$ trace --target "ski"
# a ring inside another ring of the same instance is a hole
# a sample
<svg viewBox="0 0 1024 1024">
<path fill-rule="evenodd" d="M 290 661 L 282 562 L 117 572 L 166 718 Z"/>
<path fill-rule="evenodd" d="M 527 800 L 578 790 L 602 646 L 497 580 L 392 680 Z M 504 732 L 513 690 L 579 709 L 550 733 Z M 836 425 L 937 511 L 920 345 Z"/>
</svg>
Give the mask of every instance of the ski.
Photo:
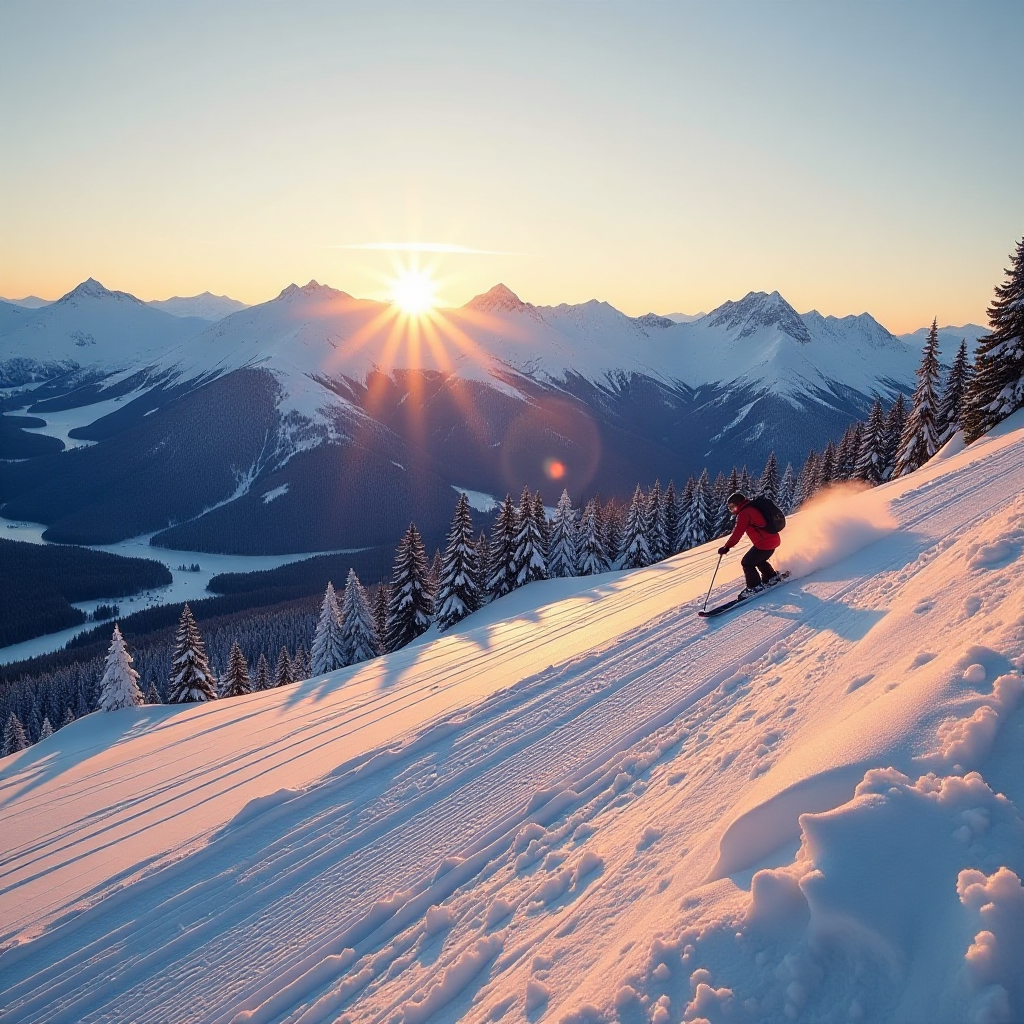
<svg viewBox="0 0 1024 1024">
<path fill-rule="evenodd" d="M 739 596 L 712 608 L 698 611 L 699 617 L 715 617 L 767 592 L 783 582 L 791 574 L 787 571 L 779 573 L 777 578 L 771 583 L 765 586 L 763 590 L 751 595 L 744 597 Z"/>
</svg>

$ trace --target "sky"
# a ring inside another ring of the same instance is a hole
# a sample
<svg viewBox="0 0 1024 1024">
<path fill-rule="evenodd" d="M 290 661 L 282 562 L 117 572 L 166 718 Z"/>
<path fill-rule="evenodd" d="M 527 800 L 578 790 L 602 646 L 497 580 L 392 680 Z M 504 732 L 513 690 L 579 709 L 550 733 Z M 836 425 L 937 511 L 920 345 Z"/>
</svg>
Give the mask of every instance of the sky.
<svg viewBox="0 0 1024 1024">
<path fill-rule="evenodd" d="M 778 290 L 798 309 L 838 315 L 868 311 L 894 332 L 939 324 L 984 323 L 986 308 L 1024 226 L 1024 92 L 1019 73 L 1024 17 L 1023 3 L 596 3 L 25 3 L 0 0 L 0 295 L 57 297 L 88 276 L 149 300 L 210 290 L 254 304 L 311 278 L 363 297 L 386 298 L 395 274 L 414 263 L 434 274 L 442 302 L 459 305 L 500 280 L 537 305 L 602 299 L 631 314 L 705 311 L 752 290 Z M 394 252 L 365 246 L 412 242 L 474 251 Z"/>
</svg>

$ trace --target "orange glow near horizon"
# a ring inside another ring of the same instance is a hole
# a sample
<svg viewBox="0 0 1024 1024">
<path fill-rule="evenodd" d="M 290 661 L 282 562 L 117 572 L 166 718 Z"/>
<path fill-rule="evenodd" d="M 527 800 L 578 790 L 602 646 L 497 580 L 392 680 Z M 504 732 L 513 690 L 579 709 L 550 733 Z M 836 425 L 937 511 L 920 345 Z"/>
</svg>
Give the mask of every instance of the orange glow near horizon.
<svg viewBox="0 0 1024 1024">
<path fill-rule="evenodd" d="M 417 317 L 427 313 L 437 305 L 437 285 L 430 271 L 421 269 L 415 266 L 401 268 L 391 286 L 391 297 L 393 304 L 409 317 Z"/>
</svg>

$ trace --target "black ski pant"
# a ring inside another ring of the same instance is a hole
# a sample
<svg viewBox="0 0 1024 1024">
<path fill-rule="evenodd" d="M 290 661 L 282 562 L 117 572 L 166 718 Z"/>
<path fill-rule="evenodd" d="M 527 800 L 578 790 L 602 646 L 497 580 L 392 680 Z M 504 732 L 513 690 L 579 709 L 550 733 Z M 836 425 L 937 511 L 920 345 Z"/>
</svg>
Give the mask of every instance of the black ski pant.
<svg viewBox="0 0 1024 1024">
<path fill-rule="evenodd" d="M 741 562 L 746 582 L 746 587 L 751 589 L 770 579 L 776 575 L 776 571 L 771 565 L 769 561 L 775 550 L 760 549 L 756 547 L 752 547 L 742 558 Z"/>
</svg>

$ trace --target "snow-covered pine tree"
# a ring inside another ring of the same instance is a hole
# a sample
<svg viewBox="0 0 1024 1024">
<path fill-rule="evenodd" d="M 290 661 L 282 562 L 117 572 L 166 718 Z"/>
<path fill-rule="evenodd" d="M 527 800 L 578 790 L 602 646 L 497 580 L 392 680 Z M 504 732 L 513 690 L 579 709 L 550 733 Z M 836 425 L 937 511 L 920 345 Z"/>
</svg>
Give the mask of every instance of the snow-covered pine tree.
<svg viewBox="0 0 1024 1024">
<path fill-rule="evenodd" d="M 341 617 L 333 584 L 329 581 L 322 601 L 315 634 L 311 650 L 311 664 L 312 674 L 317 676 L 337 670 L 347 665 L 346 652 L 342 637 Z"/>
<path fill-rule="evenodd" d="M 880 399 L 876 397 L 862 432 L 860 440 L 860 449 L 854 471 L 854 478 L 865 481 L 873 486 L 882 482 L 885 469 L 886 442 L 885 429 L 885 420 Z"/>
<path fill-rule="evenodd" d="M 474 540 L 474 529 L 467 494 L 461 493 L 457 501 L 449 531 L 439 579 L 439 588 L 435 603 L 435 616 L 439 631 L 443 632 L 475 611 L 480 607 L 478 554 Z"/>
<path fill-rule="evenodd" d="M 485 531 L 481 531 L 475 543 L 477 558 L 477 590 L 481 607 L 489 600 L 488 583 L 490 576 L 490 543 Z"/>
<path fill-rule="evenodd" d="M 739 490 L 744 494 L 750 496 L 755 494 L 757 485 L 748 470 L 747 466 L 744 464 L 740 470 L 739 479 Z"/>
<path fill-rule="evenodd" d="M 895 477 L 903 476 L 923 466 L 938 451 L 939 439 L 936 418 L 938 414 L 938 400 L 936 394 L 939 375 L 937 317 L 929 330 L 917 374 L 918 382 L 914 392 L 911 409 L 905 424 L 896 458 Z"/>
<path fill-rule="evenodd" d="M 61 724 L 60 728 L 63 728 L 76 720 L 73 712 L 70 706 L 68 706 Z"/>
<path fill-rule="evenodd" d="M 818 488 L 826 487 L 835 481 L 837 447 L 830 438 L 822 453 L 818 469 Z"/>
<path fill-rule="evenodd" d="M 518 529 L 515 539 L 515 547 L 512 565 L 516 586 L 520 587 L 534 581 L 547 578 L 547 569 L 544 554 L 543 536 L 536 512 L 536 503 L 525 486 L 521 496 L 518 514 Z"/>
<path fill-rule="evenodd" d="M 641 568 L 651 564 L 652 560 L 646 532 L 647 526 L 647 502 L 638 483 L 627 514 L 623 540 L 622 568 L 627 569 Z"/>
<path fill-rule="evenodd" d="M 857 465 L 860 453 L 860 442 L 858 432 L 859 421 L 853 421 L 845 430 L 836 452 L 835 479 L 843 481 L 855 478 Z"/>
<path fill-rule="evenodd" d="M 25 749 L 30 745 L 22 723 L 15 713 L 10 711 L 4 730 L 3 739 L 2 756 L 7 756 Z"/>
<path fill-rule="evenodd" d="M 179 621 L 167 694 L 167 702 L 171 704 L 206 701 L 216 699 L 216 684 L 210 669 L 202 638 L 188 604 L 184 604 Z"/>
<path fill-rule="evenodd" d="M 310 665 L 310 659 L 307 653 L 304 645 L 300 643 L 297 647 L 295 656 L 292 662 L 295 681 L 301 681 L 309 678 L 311 674 Z"/>
<path fill-rule="evenodd" d="M 500 505 L 491 533 L 489 565 L 490 571 L 487 588 L 492 597 L 496 599 L 512 592 L 516 586 L 515 575 L 513 567 L 518 527 L 516 509 L 509 493 Z"/>
<path fill-rule="evenodd" d="M 771 451 L 767 459 L 757 487 L 757 493 L 768 497 L 773 501 L 778 501 L 780 482 L 778 464 L 775 452 Z"/>
<path fill-rule="evenodd" d="M 900 393 L 891 407 L 886 417 L 885 436 L 885 465 L 883 479 L 888 480 L 894 476 L 896 458 L 907 417 L 905 397 Z"/>
<path fill-rule="evenodd" d="M 602 542 L 598 514 L 597 498 L 592 498 L 583 509 L 578 540 L 578 572 L 580 576 L 587 576 L 605 572 L 609 567 L 609 561 Z"/>
<path fill-rule="evenodd" d="M 151 680 L 145 694 L 144 701 L 146 705 L 158 705 L 162 703 L 159 693 L 153 680 Z M 70 713 L 70 707 L 67 712 Z"/>
<path fill-rule="evenodd" d="M 433 607 L 427 581 L 428 569 L 423 542 L 416 525 L 412 522 L 398 545 L 390 590 L 385 648 L 389 652 L 397 651 L 423 633 L 430 626 Z"/>
<path fill-rule="evenodd" d="M 680 548 L 677 546 L 679 538 L 680 515 L 679 500 L 672 480 L 670 480 L 664 494 L 665 522 L 665 532 L 668 548 L 667 554 L 671 556 L 679 552 Z"/>
<path fill-rule="evenodd" d="M 541 494 L 538 490 L 534 495 L 534 513 L 541 537 L 541 548 L 545 566 L 547 566 L 549 557 L 551 524 L 547 517 L 547 511 Z"/>
<path fill-rule="evenodd" d="M 144 701 L 138 686 L 138 674 L 133 667 L 133 660 L 127 649 L 118 625 L 115 624 L 100 684 L 100 708 L 108 712 L 141 705 Z"/>
<path fill-rule="evenodd" d="M 965 439 L 969 443 L 975 440 L 1024 404 L 1024 236 L 1010 256 L 1010 266 L 1005 271 L 1005 282 L 995 287 L 995 297 L 988 309 L 990 332 L 979 340 L 975 356 L 974 374 L 965 397 L 962 423 Z"/>
<path fill-rule="evenodd" d="M 966 339 L 962 339 L 956 356 L 948 374 L 941 401 L 938 425 L 940 447 L 946 443 L 960 428 L 962 422 L 965 396 L 969 388 L 972 372 L 967 353 Z"/>
<path fill-rule="evenodd" d="M 646 497 L 646 534 L 652 562 L 659 561 L 670 555 L 670 547 L 666 525 L 666 514 L 664 497 L 659 480 L 657 479 Z"/>
<path fill-rule="evenodd" d="M 443 557 L 440 549 L 436 549 L 428 571 L 428 589 L 431 599 L 435 606 L 443 567 Z"/>
<path fill-rule="evenodd" d="M 624 519 L 623 510 L 614 499 L 610 499 L 605 505 L 598 505 L 598 522 L 603 545 L 609 563 L 609 567 L 619 559 L 623 550 Z"/>
<path fill-rule="evenodd" d="M 253 682 L 253 691 L 270 689 L 270 667 L 266 662 L 266 654 L 261 652 L 256 667 L 256 678 Z"/>
<path fill-rule="evenodd" d="M 40 732 L 40 740 L 43 740 L 53 735 L 54 730 L 53 729 L 48 716 L 44 716 Z"/>
<path fill-rule="evenodd" d="M 712 538 L 715 524 L 711 506 L 710 483 L 706 467 L 696 481 L 693 490 L 688 522 L 688 547 L 695 547 L 703 544 Z"/>
<path fill-rule="evenodd" d="M 555 508 L 551 523 L 548 566 L 551 576 L 564 578 L 575 576 L 577 572 L 578 557 L 577 552 L 577 533 L 576 514 L 572 507 L 571 499 L 565 488 Z"/>
<path fill-rule="evenodd" d="M 818 488 L 818 474 L 820 455 L 812 448 L 808 453 L 798 479 L 794 509 L 800 508 L 814 495 Z"/>
<path fill-rule="evenodd" d="M 234 640 L 231 645 L 228 661 L 228 665 L 222 681 L 221 697 L 235 697 L 251 693 L 252 689 L 247 662 L 238 642 Z"/>
<path fill-rule="evenodd" d="M 788 515 L 793 511 L 797 483 L 795 473 L 791 463 L 787 463 L 780 485 L 778 503 L 783 512 Z"/>
<path fill-rule="evenodd" d="M 291 660 L 287 648 L 282 646 L 279 652 L 274 679 L 274 686 L 279 687 L 289 685 L 295 682 Z"/>
<path fill-rule="evenodd" d="M 381 652 L 386 650 L 385 641 L 387 629 L 387 620 L 389 597 L 389 588 L 386 583 L 382 582 L 376 586 L 371 604 L 371 609 L 374 622 L 375 632 Z"/>
<path fill-rule="evenodd" d="M 373 614 L 365 591 L 354 569 L 350 568 L 347 578 L 340 613 L 343 645 L 346 657 L 346 664 L 353 665 L 379 656 L 381 649 Z"/>
</svg>

